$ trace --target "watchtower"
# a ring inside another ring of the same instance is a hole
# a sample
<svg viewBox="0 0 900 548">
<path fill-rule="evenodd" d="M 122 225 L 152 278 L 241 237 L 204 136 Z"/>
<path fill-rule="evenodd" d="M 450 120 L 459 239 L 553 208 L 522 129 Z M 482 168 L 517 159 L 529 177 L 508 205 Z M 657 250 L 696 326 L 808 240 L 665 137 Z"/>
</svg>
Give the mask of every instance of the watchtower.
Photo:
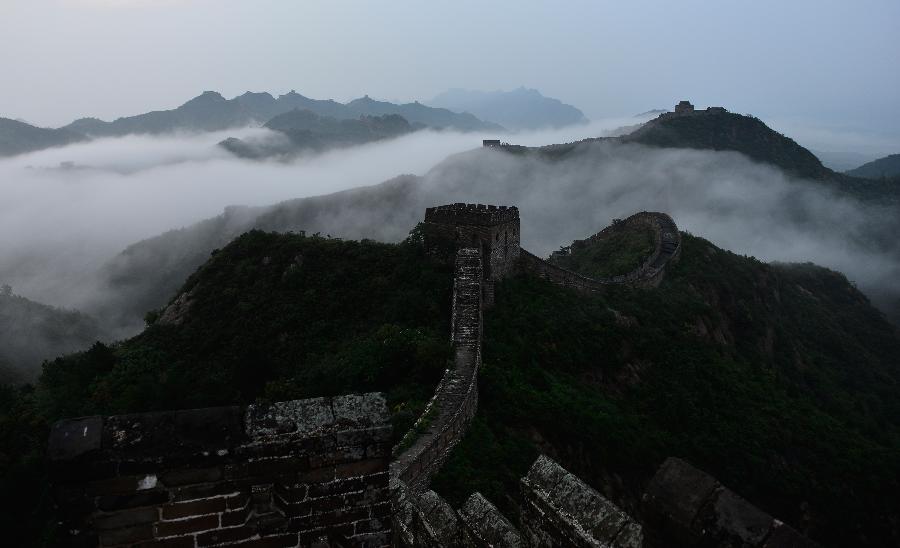
<svg viewBox="0 0 900 548">
<path fill-rule="evenodd" d="M 454 241 L 458 248 L 475 248 L 481 251 L 484 280 L 496 280 L 502 278 L 511 272 L 519 255 L 520 245 L 520 222 L 518 209 L 513 207 L 477 204 L 456 203 L 426 209 L 424 224 L 427 246 L 429 237 L 439 237 Z"/>
<path fill-rule="evenodd" d="M 676 105 L 674 110 L 676 114 L 688 114 L 694 112 L 694 106 L 690 102 L 686 100 L 682 100 Z"/>
</svg>

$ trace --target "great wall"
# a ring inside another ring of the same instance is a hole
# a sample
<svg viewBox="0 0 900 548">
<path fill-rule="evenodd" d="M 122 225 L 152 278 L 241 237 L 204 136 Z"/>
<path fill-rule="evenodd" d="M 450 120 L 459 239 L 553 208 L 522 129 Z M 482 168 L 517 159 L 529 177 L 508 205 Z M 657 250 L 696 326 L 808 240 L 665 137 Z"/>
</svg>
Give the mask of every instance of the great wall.
<svg viewBox="0 0 900 548">
<path fill-rule="evenodd" d="M 464 434 L 477 409 L 484 311 L 493 304 L 495 282 L 524 271 L 578 291 L 599 292 L 613 285 L 656 287 L 681 253 L 680 233 L 669 215 L 642 211 L 585 240 L 589 242 L 631 225 L 650 226 L 654 232 L 654 252 L 633 272 L 607 279 L 593 279 L 556 266 L 520 248 L 518 208 L 459 203 L 427 209 L 423 225 L 427 246 L 434 237 L 453 242 L 456 249 L 451 310 L 451 338 L 455 356 L 418 421 L 396 447 L 390 448 L 391 430 L 386 405 L 381 394 L 352 395 L 256 405 L 63 420 L 54 425 L 49 441 L 50 472 L 68 546 L 164 547 L 247 546 L 272 547 L 345 546 L 533 547 L 546 546 L 649 548 L 688 546 L 804 547 L 817 545 L 719 484 L 715 479 L 678 458 L 668 458 L 647 486 L 639 516 L 629 516 L 604 496 L 546 456 L 539 457 L 519 485 L 520 523 L 514 524 L 480 493 L 473 493 L 461 508 L 454 509 L 428 486 Z"/>
</svg>

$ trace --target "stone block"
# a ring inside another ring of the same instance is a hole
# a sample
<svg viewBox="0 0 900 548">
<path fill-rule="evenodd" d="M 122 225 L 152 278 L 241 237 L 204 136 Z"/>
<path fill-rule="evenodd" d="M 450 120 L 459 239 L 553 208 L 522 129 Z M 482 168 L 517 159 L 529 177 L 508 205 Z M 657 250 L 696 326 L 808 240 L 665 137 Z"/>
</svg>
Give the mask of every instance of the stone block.
<svg viewBox="0 0 900 548">
<path fill-rule="evenodd" d="M 48 456 L 51 461 L 62 461 L 69 460 L 84 456 L 101 449 L 103 422 L 102 417 L 96 416 L 86 417 L 59 421 L 52 426 L 48 444 Z"/>
<path fill-rule="evenodd" d="M 472 537 L 484 545 L 500 548 L 522 548 L 526 546 L 519 532 L 506 517 L 501 514 L 498 509 L 478 492 L 471 495 L 459 512 L 461 518 Z"/>
</svg>

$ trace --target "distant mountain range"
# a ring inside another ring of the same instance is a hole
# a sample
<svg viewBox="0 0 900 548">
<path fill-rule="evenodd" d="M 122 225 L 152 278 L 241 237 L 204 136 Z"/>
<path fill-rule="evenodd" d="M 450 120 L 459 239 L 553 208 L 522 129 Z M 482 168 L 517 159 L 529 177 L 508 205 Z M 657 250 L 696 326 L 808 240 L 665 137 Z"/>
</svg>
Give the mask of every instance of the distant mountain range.
<svg viewBox="0 0 900 548">
<path fill-rule="evenodd" d="M 490 120 L 512 130 L 540 129 L 549 127 L 555 128 L 588 122 L 583 112 L 573 106 L 563 103 L 556 99 L 543 96 L 538 90 L 521 87 L 510 91 L 496 91 L 490 92 L 459 89 L 452 89 L 441 94 L 430 101 L 430 105 L 460 112 L 468 112 L 483 120 Z"/>
<path fill-rule="evenodd" d="M 292 91 L 276 98 L 268 93 L 246 93 L 232 99 L 226 99 L 217 92 L 207 91 L 174 109 L 151 112 L 117 119 L 109 122 L 94 118 L 81 118 L 59 129 L 38 128 L 16 120 L 0 119 L 0 156 L 9 156 L 101 137 L 118 136 L 133 134 L 161 134 L 179 131 L 218 131 L 243 126 L 264 124 L 275 116 L 297 110 L 307 110 L 317 115 L 342 120 L 354 120 L 364 116 L 400 115 L 416 128 L 426 127 L 464 131 L 499 131 L 505 129 L 494 123 L 482 121 L 470 113 L 457 113 L 446 109 L 430 107 L 417 102 L 400 104 L 373 100 L 367 96 L 343 104 L 332 100 L 311 99 Z"/>
<path fill-rule="evenodd" d="M 900 154 L 893 154 L 882 158 L 878 159 L 865 164 L 859 167 L 845 172 L 847 175 L 871 179 L 900 177 Z"/>
<path fill-rule="evenodd" d="M 218 143 L 225 149 L 240 157 L 255 159 L 275 157 L 289 157 L 302 151 L 321 151 L 329 148 L 351 146 L 399 136 L 415 130 L 405 118 L 397 114 L 388 114 L 380 116 L 372 116 L 364 115 L 357 119 L 339 119 L 328 116 L 320 116 L 309 110 L 293 110 L 276 116 L 267 122 L 264 127 L 283 134 L 286 139 L 276 140 L 265 138 L 258 141 L 230 138 Z"/>
<path fill-rule="evenodd" d="M 854 152 L 811 150 L 820 161 L 828 168 L 838 172 L 846 172 L 871 161 L 877 159 L 877 155 Z"/>
<path fill-rule="evenodd" d="M 53 129 L 36 127 L 22 121 L 5 118 L 0 118 L 0 157 L 9 156 L 47 148 L 66 145 L 86 140 L 88 139 L 83 134 L 67 129 Z"/>
</svg>

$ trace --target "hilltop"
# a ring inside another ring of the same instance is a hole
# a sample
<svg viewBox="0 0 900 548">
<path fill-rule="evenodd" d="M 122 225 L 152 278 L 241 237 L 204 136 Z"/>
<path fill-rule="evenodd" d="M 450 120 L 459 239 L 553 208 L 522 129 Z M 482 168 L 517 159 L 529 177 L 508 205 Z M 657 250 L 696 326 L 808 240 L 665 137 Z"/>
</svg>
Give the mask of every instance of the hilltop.
<svg viewBox="0 0 900 548">
<path fill-rule="evenodd" d="M 39 373 L 42 362 L 86 347 L 101 337 L 102 332 L 95 319 L 79 312 L 52 307 L 0 290 L 0 382 L 21 381 L 33 381 Z"/>
<path fill-rule="evenodd" d="M 386 102 L 377 102 L 365 97 L 344 104 L 331 100 L 311 99 L 293 91 L 276 98 L 267 93 L 246 93 L 231 99 L 226 99 L 216 91 L 208 91 L 172 110 L 156 111 L 106 122 L 95 119 L 83 119 L 77 120 L 64 128 L 93 136 L 104 136 L 143 133 L 155 134 L 176 131 L 213 131 L 266 122 L 276 116 L 296 110 L 307 110 L 320 116 L 338 119 L 358 119 L 361 115 L 380 116 L 387 114 L 399 114 L 410 122 L 437 128 L 451 128 L 464 131 L 482 129 L 497 129 L 495 125 L 483 122 L 471 115 L 456 114 L 444 109 L 435 109 L 416 103 L 400 105 Z"/>
<path fill-rule="evenodd" d="M 583 112 L 573 106 L 543 95 L 538 90 L 521 87 L 513 90 L 489 92 L 459 89 L 452 89 L 440 94 L 428 103 L 433 106 L 440 107 L 459 112 L 468 112 L 484 120 L 495 122 L 511 130 L 522 130 L 548 128 L 557 128 L 575 124 L 582 124 L 588 121 Z"/>
<path fill-rule="evenodd" d="M 894 154 L 872 161 L 854 169 L 845 172 L 847 175 L 871 179 L 886 178 L 895 178 L 900 177 L 900 154 Z"/>
<path fill-rule="evenodd" d="M 896 513 L 898 414 L 900 335 L 842 275 L 811 265 L 769 265 L 716 248 L 705 240 L 684 233 L 682 257 L 656 290 L 613 289 L 604 295 L 585 296 L 524 274 L 497 283 L 495 307 L 486 313 L 479 410 L 474 424 L 434 486 L 453 503 L 477 488 L 509 513 L 516 511 L 507 494 L 540 451 L 548 454 L 630 510 L 654 468 L 668 455 L 680 455 L 699 464 L 755 503 L 829 545 L 877 546 L 891 540 L 887 516 Z M 395 245 L 251 231 L 211 255 L 170 297 L 167 304 L 147 316 L 148 328 L 136 337 L 111 346 L 101 345 L 48 363 L 35 390 L 4 395 L 0 436 L 15 451 L 30 447 L 14 425 L 28 419 L 40 435 L 58 417 L 270 401 L 371 390 L 386 391 L 396 435 L 411 425 L 446 367 L 451 269 L 443 256 L 427 253 L 416 230 L 407 241 Z M 22 477 L 40 478 L 39 463 L 26 449 L 7 457 Z M 572 255 L 587 269 L 609 268 L 609 258 L 572 245 Z M 23 500 L 23 512 L 42 502 L 36 492 Z"/>
<path fill-rule="evenodd" d="M 69 129 L 53 129 L 36 127 L 22 121 L 0 118 L 0 157 L 9 156 L 54 147 L 62 146 L 83 141 L 87 139 L 84 135 Z"/>
<path fill-rule="evenodd" d="M 731 113 L 721 109 L 711 109 L 707 111 L 695 111 L 680 113 L 664 113 L 622 139 L 627 142 L 634 142 L 653 146 L 675 148 L 689 148 L 715 150 L 733 150 L 744 154 L 752 159 L 776 165 L 788 173 L 796 176 L 819 180 L 834 175 L 812 153 L 788 137 L 774 131 L 757 118 Z"/>
<path fill-rule="evenodd" d="M 275 116 L 263 126 L 284 135 L 286 139 L 274 142 L 269 137 L 258 141 L 230 138 L 218 143 L 225 149 L 240 157 L 255 159 L 274 157 L 288 158 L 301 152 L 310 151 L 321 151 L 332 148 L 359 145 L 379 140 L 396 137 L 412 132 L 413 128 L 402 115 L 394 114 L 375 116 L 361 115 L 359 119 L 347 119 L 341 120 L 326 116 L 320 116 L 309 110 L 295 110 Z"/>
<path fill-rule="evenodd" d="M 15 155 L 102 137 L 113 137 L 136 134 L 156 135 L 177 132 L 209 132 L 249 126 L 261 125 L 278 116 L 296 110 L 307 110 L 319 116 L 343 120 L 357 120 L 363 117 L 401 116 L 417 129 L 426 127 L 462 131 L 500 131 L 502 127 L 494 123 L 483 121 L 468 113 L 458 113 L 442 108 L 429 107 L 418 102 L 399 104 L 373 100 L 367 96 L 345 103 L 309 98 L 293 91 L 276 97 L 266 92 L 248 92 L 228 100 L 216 91 L 206 91 L 173 109 L 154 111 L 107 121 L 92 117 L 80 118 L 59 129 L 39 128 L 22 121 L 0 118 L 0 157 Z"/>
</svg>

